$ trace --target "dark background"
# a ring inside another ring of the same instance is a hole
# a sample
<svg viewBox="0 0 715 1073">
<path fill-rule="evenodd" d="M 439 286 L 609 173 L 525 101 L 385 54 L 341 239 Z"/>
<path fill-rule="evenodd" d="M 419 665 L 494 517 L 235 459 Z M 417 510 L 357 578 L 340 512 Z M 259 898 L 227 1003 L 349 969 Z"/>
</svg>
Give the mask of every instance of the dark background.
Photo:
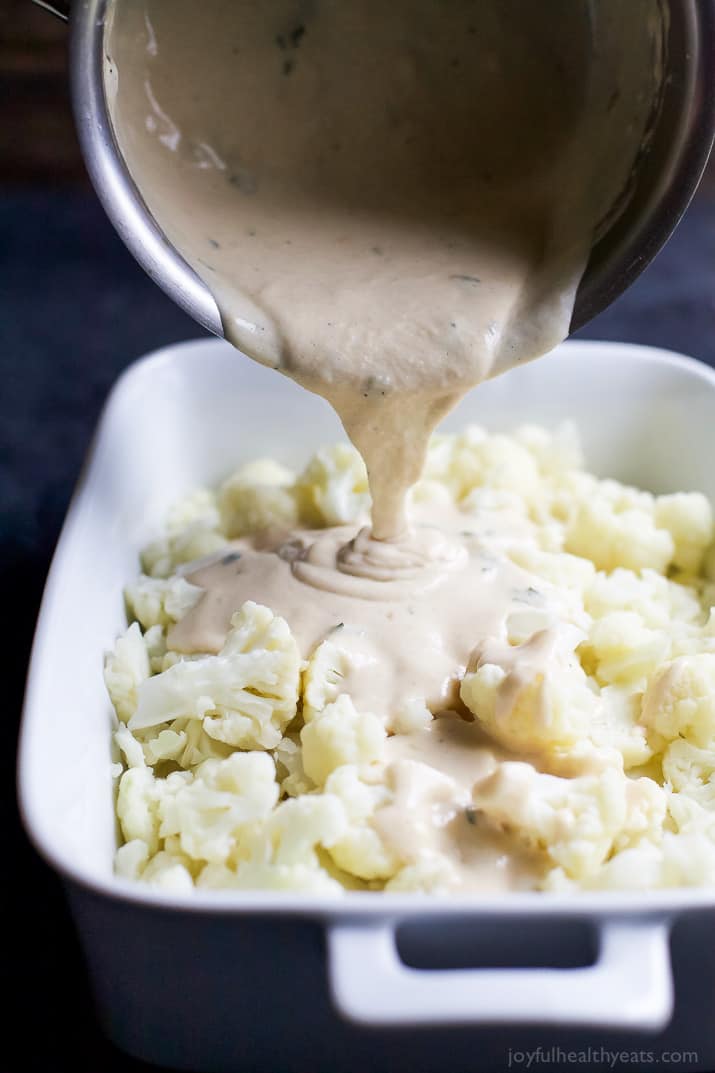
<svg viewBox="0 0 715 1073">
<path fill-rule="evenodd" d="M 2 830 L 9 839 L 2 887 L 10 894 L 4 915 L 5 970 L 11 996 L 0 1044 L 0 1072 L 132 1073 L 150 1068 L 125 1058 L 104 1041 L 95 1024 L 80 955 L 56 878 L 33 853 L 20 829 L 15 800 L 15 741 L 21 708 L 27 659 L 43 584 L 64 513 L 103 400 L 122 368 L 151 348 L 200 334 L 200 329 L 155 288 L 125 250 L 98 205 L 86 180 L 72 126 L 66 90 L 65 27 L 26 0 L 0 0 L 0 572 L 6 635 L 3 629 L 2 658 L 11 675 L 4 714 L 9 733 L 3 756 Z M 698 195 L 669 245 L 629 292 L 579 334 L 587 337 L 655 344 L 689 353 L 715 366 L 715 169 L 712 165 Z"/>
</svg>

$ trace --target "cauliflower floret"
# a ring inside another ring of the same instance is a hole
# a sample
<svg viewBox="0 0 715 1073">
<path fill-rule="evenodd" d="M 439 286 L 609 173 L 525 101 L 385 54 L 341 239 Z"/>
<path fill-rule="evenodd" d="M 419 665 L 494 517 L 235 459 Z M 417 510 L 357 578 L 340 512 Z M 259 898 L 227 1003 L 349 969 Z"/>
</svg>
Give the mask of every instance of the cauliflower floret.
<svg viewBox="0 0 715 1073">
<path fill-rule="evenodd" d="M 494 823 L 510 832 L 529 848 L 543 850 L 568 878 L 583 880 L 594 874 L 611 852 L 628 846 L 644 836 L 657 837 L 665 815 L 666 801 L 664 793 L 651 779 L 632 780 L 614 768 L 608 767 L 596 774 L 567 779 L 538 772 L 530 764 L 522 762 L 505 762 L 476 785 L 473 791 L 474 806 Z"/>
<path fill-rule="evenodd" d="M 181 767 L 185 769 L 193 768 L 207 759 L 224 759 L 233 752 L 233 747 L 208 735 L 199 720 L 190 719 L 176 719 L 167 729 L 185 738 L 182 749 L 175 758 Z M 153 750 L 154 741 L 158 743 L 161 738 L 161 731 L 156 738 L 147 740 L 145 747 L 145 756 L 150 763 L 149 755 Z"/>
<path fill-rule="evenodd" d="M 661 630 L 652 630 L 646 627 L 637 613 L 630 611 L 613 611 L 592 623 L 588 639 L 582 647 L 583 658 L 593 666 L 596 679 L 602 684 L 628 684 L 637 689 L 644 688 L 647 677 L 668 656 L 670 644 L 668 634 Z"/>
<path fill-rule="evenodd" d="M 292 865 L 304 863 L 309 860 L 312 866 L 315 862 L 312 855 L 317 845 L 329 849 L 344 833 L 347 827 L 347 819 L 342 802 L 328 792 L 285 801 L 275 810 L 258 839 L 257 844 L 262 857 L 267 850 L 274 864 Z"/>
<path fill-rule="evenodd" d="M 618 852 L 635 845 L 639 845 L 645 840 L 653 842 L 661 842 L 668 804 L 668 795 L 664 788 L 647 775 L 636 778 L 624 776 L 626 808 L 626 821 L 614 840 L 614 851 Z"/>
<path fill-rule="evenodd" d="M 279 743 L 273 751 L 273 755 L 276 762 L 281 791 L 283 796 L 297 797 L 303 794 L 311 792 L 316 789 L 315 785 L 306 773 L 303 764 L 303 753 L 298 735 L 294 732 L 286 735 Z"/>
<path fill-rule="evenodd" d="M 160 730 L 159 734 L 143 744 L 143 751 L 146 762 L 151 765 L 170 760 L 179 761 L 186 747 L 187 736 L 185 731 L 177 731 L 171 728 Z"/>
<path fill-rule="evenodd" d="M 166 578 L 180 565 L 212 554 L 226 543 L 225 538 L 218 532 L 219 516 L 214 493 L 207 489 L 198 488 L 172 505 L 167 516 L 164 535 L 144 548 L 140 557 L 146 574 L 156 577 Z"/>
<path fill-rule="evenodd" d="M 584 603 L 587 611 L 597 619 L 617 611 L 628 611 L 636 613 L 647 628 L 672 631 L 676 623 L 697 625 L 702 621 L 702 611 L 696 592 L 682 584 L 673 582 L 652 570 L 646 569 L 639 573 L 623 568 L 618 568 L 610 574 L 598 573 L 584 593 Z"/>
<path fill-rule="evenodd" d="M 274 526 L 289 529 L 298 523 L 298 507 L 294 491 L 295 477 L 290 470 L 269 459 L 265 459 L 248 463 L 231 476 L 221 487 L 218 498 L 222 530 L 230 539 Z"/>
<path fill-rule="evenodd" d="M 153 766 L 171 760 L 184 769 L 190 769 L 207 759 L 224 759 L 233 752 L 232 747 L 213 739 L 206 734 L 200 722 L 188 719 L 176 719 L 167 728 L 161 728 L 155 733 L 156 728 L 150 728 L 146 731 L 138 730 L 135 735 L 127 728 L 120 728 L 114 737 L 126 758 L 128 766 Z"/>
<path fill-rule="evenodd" d="M 671 788 L 668 792 L 668 813 L 673 826 L 676 832 L 690 834 L 695 833 L 705 835 L 715 844 L 715 812 L 685 793 L 679 792 Z"/>
<path fill-rule="evenodd" d="M 435 437 L 430 445 L 423 477 L 440 481 L 449 488 L 456 501 L 460 501 L 477 487 L 486 487 L 514 492 L 527 504 L 535 504 L 544 494 L 539 467 L 530 451 L 512 438 L 504 435 L 488 435 L 478 426 L 469 426 L 463 433 L 455 437 Z"/>
<path fill-rule="evenodd" d="M 125 725 L 120 725 L 114 736 L 114 740 L 124 756 L 128 768 L 142 768 L 146 766 L 146 762 L 142 745 Z"/>
<path fill-rule="evenodd" d="M 137 838 L 146 843 L 150 855 L 156 853 L 159 847 L 159 803 L 167 788 L 168 780 L 157 780 L 149 767 L 133 767 L 124 772 L 120 780 L 116 808 L 123 836 L 127 842 Z M 186 773 L 180 773 L 179 778 L 191 778 Z"/>
<path fill-rule="evenodd" d="M 193 879 L 190 871 L 182 860 L 171 854 L 161 850 L 147 863 L 142 872 L 141 877 L 143 882 L 166 891 L 176 893 L 190 893 L 194 887 Z"/>
<path fill-rule="evenodd" d="M 330 635 L 315 648 L 304 671 L 302 684 L 303 696 L 303 718 L 306 723 L 310 722 L 316 712 L 320 712 L 327 706 L 337 700 L 342 691 L 342 684 L 350 666 L 350 658 L 348 653 L 339 643 L 338 639 L 344 627 L 340 624 L 332 631 Z"/>
<path fill-rule="evenodd" d="M 539 466 L 540 472 L 553 479 L 570 470 L 579 470 L 583 468 L 584 460 L 578 431 L 573 421 L 564 421 L 553 431 L 537 426 L 528 424 L 519 427 L 514 434 L 515 440 L 530 451 Z"/>
<path fill-rule="evenodd" d="M 326 793 L 309 795 L 287 800 L 280 804 L 262 825 L 254 827 L 249 834 L 244 853 L 234 869 L 209 864 L 199 876 L 198 885 L 215 888 L 306 890 L 338 894 L 344 889 L 321 865 L 317 848 L 329 849 L 346 830 L 347 822 L 343 806 L 335 796 Z"/>
<path fill-rule="evenodd" d="M 115 855 L 115 873 L 121 878 L 136 880 L 140 878 L 147 862 L 149 857 L 149 846 L 143 840 L 135 838 L 119 847 Z"/>
<path fill-rule="evenodd" d="M 643 699 L 642 712 L 642 723 L 661 739 L 668 741 L 681 737 L 700 747 L 715 747 L 715 653 L 701 653 L 696 655 L 680 657 L 659 668 L 651 679 Z"/>
<path fill-rule="evenodd" d="M 664 887 L 689 886 L 715 886 L 715 843 L 709 838 L 697 833 L 676 835 L 666 832 L 663 839 L 663 870 L 660 885 Z"/>
<path fill-rule="evenodd" d="M 310 723 L 306 724 L 301 731 L 304 770 L 317 786 L 323 786 L 331 772 L 345 764 L 363 765 L 378 761 L 382 758 L 386 732 L 380 718 L 370 713 L 361 713 L 356 710 L 349 696 L 343 695 L 314 716 Z"/>
<path fill-rule="evenodd" d="M 435 716 L 426 705 L 424 698 L 419 697 L 405 698 L 400 706 L 393 714 L 388 728 L 395 734 L 407 734 L 416 733 L 430 726 Z"/>
<path fill-rule="evenodd" d="M 353 523 L 366 518 L 370 503 L 367 473 L 362 458 L 352 445 L 342 443 L 329 447 L 321 448 L 313 457 L 296 483 L 296 492 L 304 524 L 316 526 L 334 526 Z"/>
<path fill-rule="evenodd" d="M 166 515 L 166 530 L 171 535 L 176 535 L 197 522 L 207 527 L 217 529 L 219 524 L 219 517 L 215 493 L 209 489 L 200 487 L 194 489 L 171 505 Z"/>
<path fill-rule="evenodd" d="M 125 594 L 129 610 L 145 629 L 155 626 L 167 626 L 181 620 L 198 601 L 204 592 L 201 588 L 190 583 L 183 576 L 175 576 L 168 579 L 156 578 L 141 575 L 135 584 L 126 587 Z"/>
<path fill-rule="evenodd" d="M 178 784 L 176 790 L 163 796 L 158 807 L 161 837 L 178 836 L 181 851 L 194 860 L 223 862 L 240 847 L 241 839 L 247 837 L 252 826 L 268 817 L 278 800 L 278 786 L 275 779 L 275 764 L 270 756 L 262 752 L 249 753 L 235 753 L 223 760 L 206 760 L 191 773 L 190 781 L 186 781 L 184 773 L 174 773 L 165 780 L 169 789 L 177 774 L 185 781 Z"/>
<path fill-rule="evenodd" d="M 371 880 L 388 878 L 395 874 L 402 862 L 371 824 L 372 817 L 379 808 L 392 803 L 393 793 L 387 786 L 377 781 L 371 782 L 353 765 L 346 765 L 331 773 L 326 781 L 325 791 L 339 798 L 344 807 L 348 822 L 345 832 L 329 849 L 330 855 L 338 867 L 362 879 Z"/>
<path fill-rule="evenodd" d="M 655 520 L 659 528 L 667 530 L 671 535 L 675 545 L 675 551 L 672 561 L 674 566 L 688 573 L 695 574 L 700 570 L 706 550 L 713 538 L 713 517 L 711 505 L 702 493 L 692 492 L 658 496 L 656 500 L 655 509 Z"/>
<path fill-rule="evenodd" d="M 227 538 L 212 525 L 202 521 L 196 521 L 179 531 L 168 535 L 146 546 L 141 553 L 141 562 L 145 573 L 155 578 L 168 578 L 180 566 L 215 554 L 228 543 Z"/>
<path fill-rule="evenodd" d="M 587 736 L 599 699 L 593 692 L 573 650 L 581 635 L 579 631 L 572 628 L 555 635 L 552 631 L 541 631 L 518 647 L 494 640 L 479 647 L 473 656 L 472 669 L 464 676 L 460 691 L 461 699 L 489 735 L 515 751 L 530 751 L 566 745 Z"/>
<path fill-rule="evenodd" d="M 214 493 L 206 489 L 198 489 L 174 504 L 169 510 L 164 533 L 160 538 L 150 543 L 142 550 L 141 559 L 144 572 L 154 578 L 168 578 L 181 565 L 213 554 L 226 544 L 226 539 L 219 531 L 220 520 Z"/>
<path fill-rule="evenodd" d="M 656 527 L 652 497 L 612 482 L 600 482 L 591 495 L 585 495 L 567 524 L 565 547 L 567 551 L 591 560 L 598 569 L 609 571 L 622 567 L 638 570 L 648 567 L 664 574 L 675 553 L 675 543 L 669 531 Z"/>
<path fill-rule="evenodd" d="M 168 665 L 173 655 L 179 658 L 177 654 L 167 652 L 166 634 L 164 628 L 159 625 L 149 627 L 144 634 L 144 641 L 150 661 L 151 673 L 153 674 L 165 669 L 165 665 Z"/>
<path fill-rule="evenodd" d="M 296 643 L 286 622 L 267 608 L 249 601 L 232 617 L 230 630 L 220 655 L 181 661 L 162 673 L 145 681 L 139 689 L 137 709 L 130 722 L 130 729 L 135 731 L 167 723 L 179 718 L 198 719 L 208 735 L 227 744 L 243 748 L 272 748 L 279 742 L 285 727 L 295 715 L 299 689 L 300 661 Z"/>
<path fill-rule="evenodd" d="M 145 642 L 138 624 L 134 622 L 116 641 L 113 651 L 106 657 L 104 669 L 104 679 L 118 718 L 123 722 L 127 723 L 136 710 L 139 687 L 150 678 L 151 670 L 150 661 Z"/>
<path fill-rule="evenodd" d="M 663 774 L 668 783 L 674 790 L 687 796 L 707 808 L 715 808 L 715 749 L 701 748 L 681 738 L 677 738 L 668 745 L 662 757 Z"/>
<path fill-rule="evenodd" d="M 420 874 L 427 883 L 426 875 L 440 869 L 443 883 L 455 881 L 447 859 L 440 863 L 443 854 L 433 848 L 434 830 L 453 819 L 456 808 L 466 805 L 469 796 L 449 776 L 420 761 L 400 759 L 385 766 L 358 767 L 348 764 L 331 773 L 326 782 L 326 790 L 337 795 L 343 802 L 349 822 L 348 832 L 329 850 L 332 858 L 340 868 L 364 880 L 377 881 L 393 878 L 406 866 L 413 865 L 416 869 L 402 877 L 406 885 Z M 390 833 L 394 806 L 404 825 L 404 836 L 397 840 Z"/>
<path fill-rule="evenodd" d="M 601 702 L 595 711 L 593 721 L 588 731 L 590 740 L 601 750 L 615 750 L 619 755 L 626 770 L 646 764 L 653 754 L 645 729 L 639 722 L 641 701 L 641 694 L 612 684 L 601 689 L 600 696 Z"/>
<path fill-rule="evenodd" d="M 715 844 L 702 834 L 675 834 L 665 831 L 660 846 L 646 841 L 616 854 L 600 868 L 586 884 L 589 889 L 612 889 L 647 890 L 687 886 L 715 886 Z"/>
</svg>

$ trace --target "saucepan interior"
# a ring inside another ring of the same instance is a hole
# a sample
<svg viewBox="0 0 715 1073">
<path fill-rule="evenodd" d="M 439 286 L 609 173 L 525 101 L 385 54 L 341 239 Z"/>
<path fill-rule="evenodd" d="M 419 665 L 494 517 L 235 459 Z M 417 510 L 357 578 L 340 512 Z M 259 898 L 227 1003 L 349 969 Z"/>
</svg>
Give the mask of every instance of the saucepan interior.
<svg viewBox="0 0 715 1073">
<path fill-rule="evenodd" d="M 666 241 L 690 200 L 707 161 L 715 127 L 715 15 L 714 0 L 661 0 L 623 5 L 614 0 L 592 0 L 593 11 L 617 16 L 608 49 L 614 72 L 621 68 L 628 81 L 634 78 L 636 63 L 626 42 L 645 38 L 649 43 L 637 63 L 647 68 L 649 83 L 649 117 L 643 141 L 627 181 L 604 219 L 578 292 L 572 320 L 574 330 L 603 309 L 634 280 Z M 72 11 L 72 69 L 74 106 L 85 158 L 96 189 L 122 238 L 152 277 L 200 323 L 216 334 L 224 334 L 216 304 L 209 290 L 169 240 L 142 199 L 116 141 L 107 103 L 116 88 L 106 62 L 107 28 L 110 23 L 114 0 L 82 0 Z"/>
</svg>

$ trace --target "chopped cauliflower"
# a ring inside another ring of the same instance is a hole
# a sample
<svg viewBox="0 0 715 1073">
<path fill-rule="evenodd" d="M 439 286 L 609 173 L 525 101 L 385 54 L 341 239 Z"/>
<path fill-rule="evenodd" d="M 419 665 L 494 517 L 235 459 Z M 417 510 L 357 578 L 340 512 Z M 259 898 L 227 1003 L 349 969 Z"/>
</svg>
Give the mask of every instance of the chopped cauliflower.
<svg viewBox="0 0 715 1073">
<path fill-rule="evenodd" d="M 160 821 L 158 812 L 159 800 L 165 788 L 165 782 L 156 779 L 152 770 L 147 767 L 131 767 L 125 771 L 120 780 L 116 808 L 123 836 L 127 842 L 136 839 L 140 840 L 148 846 L 148 852 L 153 855 L 159 849 L 159 831 Z"/>
<path fill-rule="evenodd" d="M 323 786 L 330 773 L 345 764 L 363 765 L 378 761 L 382 758 L 383 746 L 386 734 L 382 721 L 373 714 L 357 712 L 349 696 L 343 695 L 315 715 L 311 721 L 304 726 L 300 736 L 302 745 L 303 765 L 306 774 L 318 786 Z"/>
<path fill-rule="evenodd" d="M 666 801 L 664 792 L 650 779 L 633 780 L 611 767 L 600 773 L 568 779 L 538 772 L 530 764 L 512 761 L 504 763 L 474 788 L 473 799 L 475 807 L 492 822 L 529 846 L 543 850 L 568 877 L 582 880 L 591 877 L 614 850 L 629 845 L 639 838 L 658 835 L 665 815 Z"/>
<path fill-rule="evenodd" d="M 344 833 L 347 821 L 340 801 L 328 794 L 303 796 L 282 802 L 263 823 L 251 829 L 243 855 L 233 868 L 226 865 L 207 864 L 199 876 L 198 885 L 215 888 L 301 890 L 332 894 L 340 893 L 342 887 L 321 864 L 318 849 L 329 850 Z"/>
<path fill-rule="evenodd" d="M 701 568 L 705 553 L 713 538 L 713 513 L 709 502 L 701 493 L 678 493 L 657 497 L 655 507 L 655 520 L 659 528 L 667 530 L 673 539 L 675 550 L 672 561 L 674 566 L 687 573 L 694 574 Z"/>
<path fill-rule="evenodd" d="M 202 589 L 189 583 L 185 578 L 178 576 L 166 579 L 142 575 L 135 584 L 127 587 L 125 593 L 129 610 L 145 630 L 153 626 L 166 626 L 179 621 L 195 605 L 202 594 Z"/>
<path fill-rule="evenodd" d="M 278 744 L 273 751 L 282 795 L 296 797 L 316 789 L 315 785 L 305 772 L 303 753 L 299 734 L 289 732 Z"/>
<path fill-rule="evenodd" d="M 349 655 L 336 639 L 341 630 L 335 629 L 332 634 L 318 645 L 312 654 L 304 672 L 302 688 L 303 692 L 303 717 L 306 723 L 310 722 L 314 715 L 337 700 L 342 690 L 342 682 L 349 667 Z"/>
<path fill-rule="evenodd" d="M 385 842 L 372 822 L 374 815 L 379 809 L 392 803 L 394 795 L 388 786 L 372 780 L 353 765 L 346 765 L 332 772 L 326 781 L 326 791 L 339 799 L 344 808 L 348 823 L 342 835 L 329 849 L 330 855 L 339 868 L 362 879 L 371 880 L 386 880 L 397 872 L 402 862 L 391 847 Z"/>
<path fill-rule="evenodd" d="M 115 857 L 115 873 L 122 878 L 137 880 L 141 877 L 149 857 L 149 845 L 141 839 L 133 838 L 119 847 Z"/>
<path fill-rule="evenodd" d="M 278 788 L 275 777 L 275 764 L 270 756 L 263 752 L 237 753 L 223 760 L 206 760 L 187 777 L 187 773 L 181 773 L 172 793 L 162 796 L 158 810 L 160 824 L 159 833 L 162 838 L 174 835 L 178 837 L 181 849 L 188 857 L 198 861 L 225 862 L 231 855 L 241 851 L 242 839 L 248 837 L 255 823 L 268 818 L 278 800 Z M 177 776 L 169 776 L 168 784 Z"/>
<path fill-rule="evenodd" d="M 699 492 L 653 494 L 587 473 L 573 425 L 551 431 L 527 424 L 508 436 L 473 425 L 458 435 L 433 437 L 422 477 L 408 497 L 417 518 L 452 520 L 486 566 L 501 560 L 524 579 L 513 585 L 508 608 L 489 636 L 467 637 L 471 658 L 453 670 L 446 713 L 409 686 L 379 718 L 350 693 L 361 679 L 379 686 L 371 638 L 336 610 L 335 624 L 304 652 L 282 614 L 250 600 L 236 610 L 219 654 L 180 651 L 174 627 L 198 605 L 203 589 L 188 580 L 194 563 L 218 553 L 229 541 L 302 527 L 362 526 L 369 522 L 370 497 L 365 466 L 354 448 L 345 443 L 320 449 L 298 476 L 271 458 L 245 462 L 216 490 L 194 489 L 170 508 L 164 529 L 141 553 L 142 572 L 125 590 L 129 624 L 105 659 L 104 678 L 116 715 L 110 770 L 118 777 L 116 810 L 122 842 L 116 852 L 116 875 L 181 897 L 201 889 L 303 891 L 334 897 L 351 890 L 446 894 L 474 889 L 472 861 L 494 860 L 489 881 L 507 888 L 514 867 L 528 888 L 560 891 L 715 886 L 715 534 L 711 504 Z"/>
<path fill-rule="evenodd" d="M 675 792 L 709 808 L 715 808 L 715 749 L 701 748 L 681 738 L 677 738 L 667 745 L 662 757 L 662 770 L 667 783 Z"/>
<path fill-rule="evenodd" d="M 115 643 L 114 648 L 105 661 L 104 675 L 106 686 L 118 717 L 123 722 L 127 722 L 136 710 L 139 687 L 150 678 L 151 670 L 150 662 L 145 640 L 137 623 L 133 623 Z"/>
<path fill-rule="evenodd" d="M 643 699 L 642 722 L 651 731 L 666 741 L 682 738 L 697 746 L 715 748 L 715 653 L 703 653 L 690 656 L 683 656 L 661 666 L 652 676 Z"/>
<path fill-rule="evenodd" d="M 634 683 L 637 688 L 642 688 L 653 666 L 661 663 L 669 654 L 669 639 L 664 631 L 647 628 L 637 613 L 630 611 L 613 611 L 594 621 L 587 640 L 584 645 L 584 657 L 593 665 L 595 678 L 602 686 Z"/>
<path fill-rule="evenodd" d="M 340 525 L 357 522 L 366 517 L 370 502 L 367 474 L 363 460 L 355 448 L 347 444 L 339 444 L 332 447 L 320 448 L 299 478 L 295 486 L 302 519 L 306 525 L 320 526 Z"/>
<path fill-rule="evenodd" d="M 473 425 L 456 437 L 435 437 L 428 453 L 424 474 L 425 478 L 438 481 L 447 486 L 456 500 L 460 501 L 476 489 L 482 487 L 514 492 L 528 504 L 536 501 L 541 493 L 541 481 L 538 464 L 530 450 L 512 437 L 501 435 L 489 435 L 481 427 Z"/>
<path fill-rule="evenodd" d="M 214 554 L 229 542 L 216 528 L 202 521 L 197 521 L 190 524 L 180 531 L 152 543 L 145 548 L 141 556 L 142 565 L 146 573 L 155 578 L 168 578 L 178 567 Z"/>
<path fill-rule="evenodd" d="M 631 503 L 628 496 L 621 501 L 596 491 L 593 497 L 586 497 L 579 504 L 567 528 L 565 547 L 567 551 L 591 560 L 598 569 L 609 571 L 621 567 L 637 570 L 648 568 L 664 573 L 675 555 L 675 544 L 670 532 L 663 528 L 658 528 L 653 508 L 636 500 Z"/>
<path fill-rule="evenodd" d="M 182 660 L 163 672 L 144 681 L 138 689 L 136 710 L 129 723 L 131 731 L 142 730 L 181 718 L 198 719 L 208 735 L 227 744 L 243 748 L 271 748 L 278 744 L 283 730 L 295 715 L 298 698 L 300 663 L 297 646 L 286 623 L 267 608 L 248 602 L 232 617 L 230 633 L 220 654 L 193 660 Z"/>
<path fill-rule="evenodd" d="M 231 539 L 275 526 L 289 529 L 298 523 L 298 506 L 294 487 L 296 478 L 288 469 L 268 459 L 248 463 L 231 476 L 220 488 L 218 499 L 222 531 Z"/>
<path fill-rule="evenodd" d="M 464 676 L 461 687 L 461 699 L 487 733 L 510 749 L 519 752 L 572 744 L 588 735 L 599 702 L 573 651 L 580 635 L 575 629 L 564 631 L 562 651 L 552 654 L 547 652 L 548 633 L 539 631 L 520 646 L 491 642 L 483 650 L 477 649 L 475 667 Z"/>
<path fill-rule="evenodd" d="M 589 889 L 613 889 L 645 891 L 664 888 L 715 885 L 715 841 L 700 834 L 676 834 L 666 831 L 660 844 L 655 844 L 647 841 L 615 854 L 584 885 Z M 569 889 L 563 882 L 550 876 L 549 888 L 554 889 Z"/>
</svg>

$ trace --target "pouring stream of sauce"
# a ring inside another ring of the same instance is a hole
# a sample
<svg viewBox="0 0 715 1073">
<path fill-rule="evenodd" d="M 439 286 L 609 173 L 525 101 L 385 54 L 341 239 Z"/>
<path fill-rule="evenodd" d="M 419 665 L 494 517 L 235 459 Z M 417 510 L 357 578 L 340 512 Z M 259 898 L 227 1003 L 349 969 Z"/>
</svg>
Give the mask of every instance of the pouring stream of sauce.
<svg viewBox="0 0 715 1073">
<path fill-rule="evenodd" d="M 107 33 L 108 89 L 116 136 L 134 179 L 157 221 L 217 298 L 227 338 L 252 357 L 275 367 L 330 401 L 367 464 L 373 505 L 372 534 L 377 541 L 401 541 L 407 536 L 406 494 L 421 472 L 430 433 L 464 393 L 482 380 L 549 350 L 567 335 L 574 298 L 596 231 L 626 186 L 654 99 L 655 0 L 632 0 L 629 20 L 623 20 L 621 0 L 548 0 L 547 5 L 515 0 L 398 0 L 387 5 L 375 0 L 211 0 L 199 10 L 193 0 L 145 0 L 114 6 Z"/>
</svg>

